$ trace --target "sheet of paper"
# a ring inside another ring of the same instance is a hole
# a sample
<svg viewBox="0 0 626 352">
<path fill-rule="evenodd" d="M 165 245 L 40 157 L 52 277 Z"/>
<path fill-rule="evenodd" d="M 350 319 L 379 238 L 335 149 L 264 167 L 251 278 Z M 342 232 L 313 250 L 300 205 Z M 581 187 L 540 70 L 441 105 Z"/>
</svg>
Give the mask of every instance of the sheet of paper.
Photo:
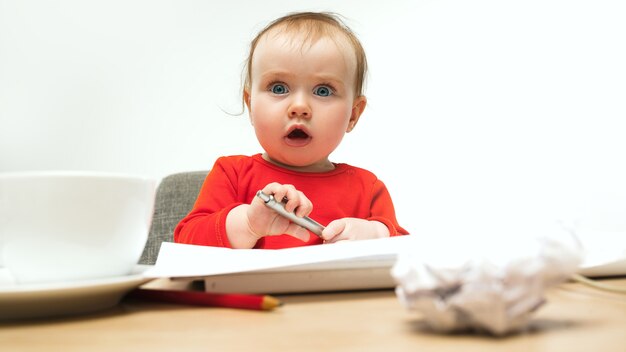
<svg viewBox="0 0 626 352">
<path fill-rule="evenodd" d="M 404 306 L 419 313 L 429 327 L 438 332 L 461 332 L 474 331 L 487 332 L 499 336 L 525 329 L 536 310 L 546 302 L 545 295 L 546 290 L 565 281 L 578 270 L 582 255 L 582 249 L 579 242 L 568 230 L 556 222 L 516 224 L 513 230 L 500 232 L 506 235 L 525 227 L 523 233 L 527 236 L 508 236 L 492 237 L 487 241 L 474 241 L 470 238 L 459 239 L 455 242 L 430 241 L 427 245 L 406 248 L 406 253 L 400 253 L 391 273 L 397 284 L 396 293 Z M 442 257 L 437 254 L 458 251 L 455 257 Z"/>
<path fill-rule="evenodd" d="M 254 271 L 278 268 L 286 268 L 305 265 L 341 261 L 345 262 L 355 258 L 367 259 L 373 261 L 382 260 L 388 263 L 405 247 L 407 242 L 412 240 L 411 236 L 401 236 L 391 238 L 357 241 L 348 241 L 339 243 L 274 250 L 244 249 L 235 249 L 178 244 L 166 242 L 162 244 L 155 266 L 143 274 L 148 278 L 171 277 L 190 277 L 216 275 Z"/>
<path fill-rule="evenodd" d="M 626 260 L 626 231 L 618 231 L 582 230 L 583 229 L 574 231 L 583 246 L 585 255 L 583 265 L 586 268 L 598 266 L 620 261 Z"/>
<path fill-rule="evenodd" d="M 145 273 L 146 277 L 154 278 L 163 277 L 194 277 L 277 269 L 286 270 L 303 270 L 308 266 L 314 269 L 329 268 L 343 268 L 392 266 L 398 253 L 402 253 L 407 248 L 445 248 L 445 250 L 427 251 L 425 255 L 432 264 L 468 261 L 477 257 L 487 248 L 502 246 L 503 240 L 487 240 L 472 236 L 453 234 L 446 236 L 439 233 L 432 235 L 413 235 L 373 240 L 343 242 L 335 244 L 301 247 L 277 250 L 241 249 L 234 249 L 178 244 L 166 242 L 162 244 L 156 265 Z M 580 267 L 582 274 L 593 276 L 626 274 L 626 249 L 623 236 L 604 236 L 602 241 L 591 241 L 598 238 L 597 233 L 592 235 L 586 234 L 580 238 L 586 253 L 586 259 Z M 604 270 L 607 264 L 616 267 L 608 271 Z M 504 240 L 505 244 L 510 240 Z"/>
<path fill-rule="evenodd" d="M 584 250 L 584 259 L 579 274 L 591 277 L 603 276 L 626 275 L 626 231 L 606 231 L 583 229 L 578 229 L 575 232 Z"/>
</svg>

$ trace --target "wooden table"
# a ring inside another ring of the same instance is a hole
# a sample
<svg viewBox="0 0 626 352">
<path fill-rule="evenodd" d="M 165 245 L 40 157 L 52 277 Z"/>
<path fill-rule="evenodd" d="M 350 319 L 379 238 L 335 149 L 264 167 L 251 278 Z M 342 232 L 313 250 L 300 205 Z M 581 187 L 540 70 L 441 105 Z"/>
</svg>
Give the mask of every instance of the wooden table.
<svg viewBox="0 0 626 352">
<path fill-rule="evenodd" d="M 126 300 L 114 308 L 100 313 L 76 317 L 0 324 L 0 351 L 194 351 L 429 351 L 576 351 L 595 352 L 626 351 L 626 296 L 599 291 L 576 283 L 566 283 L 548 292 L 548 303 L 537 312 L 526 332 L 500 338 L 469 334 L 439 335 L 426 329 L 418 313 L 407 311 L 398 301 L 393 291 L 346 292 L 342 293 L 291 295 L 278 296 L 286 304 L 276 310 L 267 312 L 230 309 L 181 306 Z M 626 277 L 602 281 L 607 284 L 626 287 Z"/>
</svg>

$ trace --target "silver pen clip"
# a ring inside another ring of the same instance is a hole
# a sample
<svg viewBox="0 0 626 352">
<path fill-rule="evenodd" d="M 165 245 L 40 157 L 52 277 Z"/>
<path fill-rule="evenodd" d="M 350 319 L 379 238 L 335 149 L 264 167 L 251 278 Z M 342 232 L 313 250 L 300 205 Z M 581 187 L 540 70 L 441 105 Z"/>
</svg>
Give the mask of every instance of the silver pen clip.
<svg viewBox="0 0 626 352">
<path fill-rule="evenodd" d="M 260 189 L 255 196 L 259 197 L 263 201 L 265 205 L 275 211 L 282 216 L 317 235 L 319 237 L 321 237 L 322 232 L 325 227 L 320 224 L 312 219 L 308 217 L 298 217 L 295 213 L 286 211 L 282 202 L 277 202 L 273 196 L 274 195 L 268 195 L 263 192 Z"/>
</svg>

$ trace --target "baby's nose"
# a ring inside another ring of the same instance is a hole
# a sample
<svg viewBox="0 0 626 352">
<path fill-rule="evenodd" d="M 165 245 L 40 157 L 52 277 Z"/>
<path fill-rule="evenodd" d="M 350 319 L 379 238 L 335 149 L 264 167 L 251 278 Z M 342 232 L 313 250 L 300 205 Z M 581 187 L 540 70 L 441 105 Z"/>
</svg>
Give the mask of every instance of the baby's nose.
<svg viewBox="0 0 626 352">
<path fill-rule="evenodd" d="M 304 109 L 291 109 L 290 114 L 291 117 L 309 117 L 310 113 L 308 110 Z"/>
<path fill-rule="evenodd" d="M 310 118 L 312 112 L 310 106 L 307 101 L 305 97 L 300 94 L 295 94 L 297 95 L 293 95 L 293 100 L 289 108 L 288 115 L 293 118 L 298 117 Z"/>
</svg>

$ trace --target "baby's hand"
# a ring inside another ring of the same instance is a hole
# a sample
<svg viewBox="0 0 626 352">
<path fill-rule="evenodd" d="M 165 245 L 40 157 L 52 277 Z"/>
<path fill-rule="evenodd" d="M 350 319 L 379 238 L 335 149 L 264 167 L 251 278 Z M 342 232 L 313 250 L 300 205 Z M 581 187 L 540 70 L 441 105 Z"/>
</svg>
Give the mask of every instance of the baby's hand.
<svg viewBox="0 0 626 352">
<path fill-rule="evenodd" d="M 310 234 L 307 230 L 283 217 L 270 208 L 266 207 L 262 200 L 255 196 L 247 210 L 247 220 L 250 231 L 260 238 L 266 236 L 286 234 L 290 235 L 304 241 L 308 241 Z M 286 211 L 293 212 L 300 217 L 306 216 L 311 213 L 313 206 L 311 202 L 303 193 L 299 191 L 292 185 L 284 185 L 277 183 L 270 183 L 261 190 L 264 194 L 272 195 L 278 201 L 282 200 Z"/>
<path fill-rule="evenodd" d="M 325 243 L 332 243 L 345 240 L 358 240 L 379 238 L 391 236 L 390 235 L 388 228 L 382 223 L 378 221 L 372 221 L 355 218 L 342 218 L 331 222 L 322 232 L 322 237 Z"/>
</svg>

